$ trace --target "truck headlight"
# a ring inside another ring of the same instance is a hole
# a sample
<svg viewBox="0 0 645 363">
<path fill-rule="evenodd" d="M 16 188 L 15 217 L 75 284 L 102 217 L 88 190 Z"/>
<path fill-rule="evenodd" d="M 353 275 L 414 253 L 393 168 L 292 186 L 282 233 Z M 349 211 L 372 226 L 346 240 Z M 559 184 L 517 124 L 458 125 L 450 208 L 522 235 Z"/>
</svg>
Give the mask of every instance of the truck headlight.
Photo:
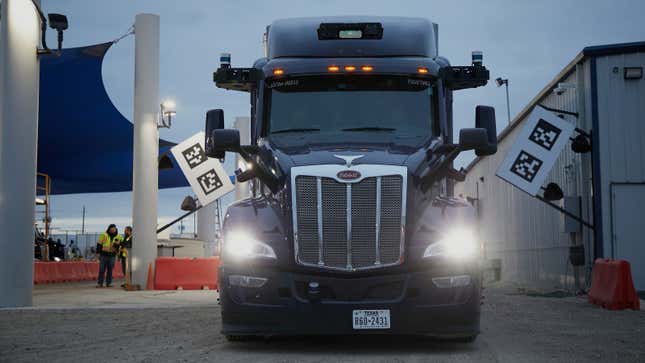
<svg viewBox="0 0 645 363">
<path fill-rule="evenodd" d="M 250 234 L 240 231 L 236 231 L 227 234 L 224 243 L 224 253 L 229 256 L 237 260 L 243 260 L 259 258 L 263 258 L 278 259 L 272 247 L 265 243 L 253 238 Z"/>
<path fill-rule="evenodd" d="M 467 229 L 456 229 L 448 233 L 439 241 L 429 245 L 424 252 L 423 258 L 438 256 L 444 256 L 457 259 L 467 259 L 476 256 L 479 248 L 479 245 L 474 233 Z"/>
</svg>

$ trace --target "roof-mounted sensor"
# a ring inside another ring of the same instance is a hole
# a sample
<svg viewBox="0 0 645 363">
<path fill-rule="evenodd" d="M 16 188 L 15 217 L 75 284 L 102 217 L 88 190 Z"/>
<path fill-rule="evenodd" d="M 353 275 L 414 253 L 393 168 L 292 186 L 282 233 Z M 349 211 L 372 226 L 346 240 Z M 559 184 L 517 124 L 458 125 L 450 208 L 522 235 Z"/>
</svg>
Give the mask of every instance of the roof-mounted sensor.
<svg viewBox="0 0 645 363">
<path fill-rule="evenodd" d="M 381 23 L 321 23 L 317 31 L 319 40 L 359 39 L 382 39 L 383 29 Z"/>
</svg>

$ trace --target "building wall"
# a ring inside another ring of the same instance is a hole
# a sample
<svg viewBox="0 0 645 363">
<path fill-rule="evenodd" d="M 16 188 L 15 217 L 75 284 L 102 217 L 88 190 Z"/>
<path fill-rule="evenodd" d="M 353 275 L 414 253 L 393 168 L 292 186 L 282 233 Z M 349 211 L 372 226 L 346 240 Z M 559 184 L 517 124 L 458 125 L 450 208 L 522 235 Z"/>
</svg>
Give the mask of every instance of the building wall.
<svg viewBox="0 0 645 363">
<path fill-rule="evenodd" d="M 635 80 L 624 80 L 623 73 L 623 67 L 636 66 L 645 67 L 645 53 L 620 54 L 600 57 L 596 57 L 597 95 L 597 111 L 599 126 L 599 150 L 602 192 L 602 209 L 603 241 L 604 257 L 615 257 L 614 253 L 615 249 L 612 228 L 612 212 L 611 185 L 617 183 L 645 183 L 645 79 Z M 645 241 L 641 244 L 645 250 Z"/>
<path fill-rule="evenodd" d="M 567 68 L 568 72 L 560 75 L 547 86 L 541 99 L 534 99 L 527 110 L 540 103 L 550 107 L 579 113 L 579 117 L 564 116 L 582 130 L 594 130 L 595 142 L 594 146 L 598 159 L 595 165 L 599 189 L 596 193 L 602 208 L 594 208 L 593 197 L 591 154 L 575 154 L 567 146 L 560 156 L 546 182 L 554 182 L 561 186 L 566 196 L 580 196 L 582 218 L 593 223 L 600 232 L 603 257 L 617 257 L 629 259 L 637 286 L 645 287 L 645 274 L 638 274 L 645 266 L 645 245 L 636 228 L 625 236 L 619 242 L 615 242 L 614 216 L 618 211 L 612 198 L 612 185 L 628 183 L 645 186 L 645 79 L 625 80 L 623 76 L 624 67 L 635 66 L 645 67 L 645 52 L 614 54 L 576 58 Z M 587 267 L 575 271 L 582 283 L 588 280 L 594 255 L 594 236 L 590 229 L 583 226 L 577 234 L 562 233 L 563 216 L 557 211 L 495 176 L 496 170 L 514 142 L 528 113 L 522 112 L 523 118 L 514 120 L 515 127 L 501 139 L 497 154 L 480 159 L 469 168 L 465 182 L 456 184 L 456 193 L 477 198 L 481 235 L 485 245 L 486 258 L 501 260 L 501 279 L 529 286 L 548 288 L 572 288 L 574 268 L 568 263 L 568 247 L 573 244 L 585 245 Z M 560 82 L 573 83 L 577 87 L 558 96 L 551 91 Z M 624 217 L 643 212 L 630 205 L 629 210 L 620 211 Z M 630 256 L 616 256 L 617 247 L 630 252 Z M 594 213 L 599 219 L 594 222 Z"/>
<path fill-rule="evenodd" d="M 501 140 L 496 154 L 479 160 L 468 172 L 466 180 L 456 185 L 456 194 L 477 198 L 480 234 L 485 246 L 485 258 L 501 260 L 501 278 L 528 286 L 548 289 L 553 288 L 573 287 L 573 269 L 568 260 L 568 248 L 573 243 L 585 243 L 586 251 L 590 251 L 591 235 L 588 231 L 571 236 L 562 232 L 563 214 L 495 176 L 496 171 L 520 132 L 524 119 L 513 121 L 521 123 Z M 566 195 L 583 195 L 583 214 L 588 213 L 590 209 L 589 186 L 589 156 L 576 155 L 567 147 L 562 153 L 551 172 L 547 181 L 559 184 Z M 550 107 L 580 113 L 578 120 L 573 116 L 565 116 L 566 120 L 576 123 L 581 129 L 589 129 L 584 106 L 590 91 L 585 87 L 585 79 L 588 75 L 586 62 L 573 68 L 572 72 L 558 82 L 576 83 L 577 88 L 567 90 L 562 96 L 551 92 L 538 102 Z M 582 281 L 586 280 L 584 271 L 579 271 Z"/>
</svg>

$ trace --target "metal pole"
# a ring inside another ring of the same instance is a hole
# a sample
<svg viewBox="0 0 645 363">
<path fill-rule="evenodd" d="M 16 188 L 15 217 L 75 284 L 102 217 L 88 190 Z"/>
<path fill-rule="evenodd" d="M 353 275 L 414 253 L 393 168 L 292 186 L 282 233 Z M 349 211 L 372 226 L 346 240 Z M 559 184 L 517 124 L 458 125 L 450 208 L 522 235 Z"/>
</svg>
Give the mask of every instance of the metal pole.
<svg viewBox="0 0 645 363">
<path fill-rule="evenodd" d="M 204 256 L 209 257 L 213 256 L 215 252 L 216 236 L 215 237 L 216 231 L 216 213 L 217 209 L 216 202 L 214 202 L 202 208 L 201 208 L 197 214 L 198 221 L 197 225 L 198 231 L 197 235 L 198 239 L 204 242 Z"/>
<path fill-rule="evenodd" d="M 594 230 L 594 225 L 584 220 L 579 216 L 577 216 L 568 211 L 563 208 L 556 205 L 548 201 L 541 196 L 537 194 L 535 197 L 553 208 L 570 217 L 574 219 L 590 229 Z"/>
<path fill-rule="evenodd" d="M 176 223 L 181 221 L 188 216 L 198 211 L 198 210 L 202 208 L 202 206 L 198 206 L 195 210 L 191 211 L 189 211 L 181 216 L 163 226 L 158 229 L 157 230 L 157 234 L 158 234 L 170 227 Z"/>
<path fill-rule="evenodd" d="M 240 136 L 240 145 L 248 145 L 251 143 L 250 136 L 250 117 L 235 117 L 234 128 L 239 130 Z M 237 182 L 235 184 L 235 199 L 240 200 L 249 197 L 250 193 L 249 182 L 241 182 L 243 183 Z M 235 169 L 240 168 L 244 169 L 246 162 L 239 154 L 236 154 L 236 158 L 235 162 L 236 164 Z"/>
<path fill-rule="evenodd" d="M 132 272 L 133 284 L 145 287 L 147 281 L 148 265 L 153 264 L 157 254 L 157 209 L 158 187 L 158 130 L 157 126 L 159 107 L 159 70 L 160 20 L 158 15 L 148 14 L 137 14 L 135 20 L 135 83 L 134 106 L 134 149 L 133 172 L 133 229 Z"/>
<path fill-rule="evenodd" d="M 40 33 L 40 24 L 39 17 L 33 3 L 29 0 L 3 0 L 1 7 L 0 36 L 0 229 L 4 235 L 0 239 L 0 302 L 0 307 L 31 306 L 32 300 L 34 245 L 34 225 L 36 186 L 36 168 L 39 88 L 39 62 L 37 56 Z"/>
<path fill-rule="evenodd" d="M 81 233 L 84 234 L 85 232 L 85 216 L 86 208 L 87 207 L 83 206 L 82 213 L 82 228 Z"/>
<path fill-rule="evenodd" d="M 507 111 L 508 123 L 510 126 L 511 121 L 510 106 L 509 96 L 508 79 L 505 82 L 507 106 Z"/>
</svg>

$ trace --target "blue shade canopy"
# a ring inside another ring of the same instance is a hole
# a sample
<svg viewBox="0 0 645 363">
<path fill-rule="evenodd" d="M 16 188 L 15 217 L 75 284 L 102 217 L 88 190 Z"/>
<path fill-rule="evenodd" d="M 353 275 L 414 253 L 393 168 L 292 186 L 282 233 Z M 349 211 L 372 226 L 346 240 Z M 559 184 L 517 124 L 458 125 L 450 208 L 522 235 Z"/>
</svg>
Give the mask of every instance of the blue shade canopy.
<svg viewBox="0 0 645 363">
<path fill-rule="evenodd" d="M 64 49 L 60 55 L 46 55 L 40 57 L 40 93 L 38 141 L 38 172 L 48 174 L 51 178 L 51 194 L 116 192 L 132 190 L 133 159 L 133 125 L 113 105 L 106 92 L 102 78 L 102 62 L 107 51 L 113 43 L 109 42 L 92 46 Z M 188 187 L 188 182 L 173 159 L 174 168 L 159 171 L 159 188 Z M 159 139 L 159 154 L 166 152 L 174 143 Z"/>
</svg>

